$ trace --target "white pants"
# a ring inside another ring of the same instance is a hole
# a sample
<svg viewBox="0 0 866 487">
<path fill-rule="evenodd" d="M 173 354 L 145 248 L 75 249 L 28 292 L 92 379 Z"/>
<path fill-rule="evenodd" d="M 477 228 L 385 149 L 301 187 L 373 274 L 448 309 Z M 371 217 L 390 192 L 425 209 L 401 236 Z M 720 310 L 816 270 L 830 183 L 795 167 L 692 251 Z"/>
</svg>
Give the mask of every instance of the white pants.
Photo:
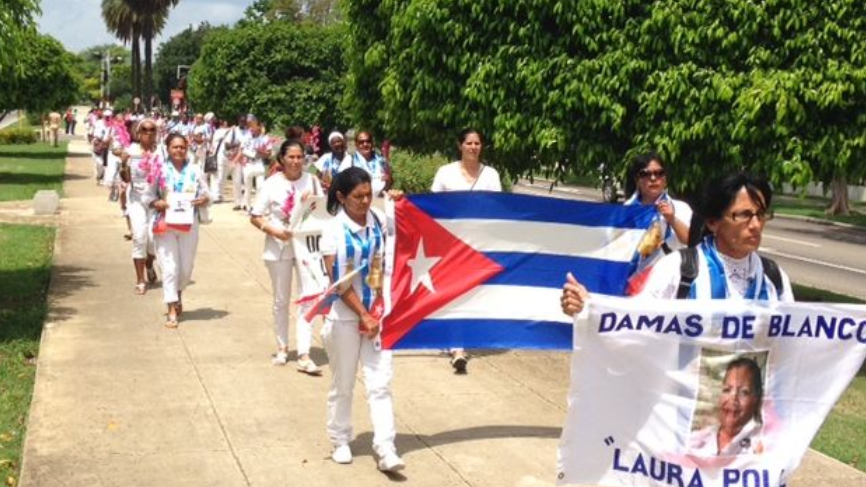
<svg viewBox="0 0 866 487">
<path fill-rule="evenodd" d="M 102 182 L 104 175 L 105 171 L 104 160 L 103 158 L 104 156 L 93 153 L 92 155 L 94 162 L 94 175 L 97 182 Z"/>
<path fill-rule="evenodd" d="M 249 163 L 243 166 L 244 194 L 243 205 L 248 208 L 252 208 L 252 191 L 255 183 L 256 191 L 260 191 L 264 183 L 265 168 L 263 163 L 259 161 L 251 163 Z"/>
<path fill-rule="evenodd" d="M 271 280 L 273 299 L 273 312 L 274 328 L 278 345 L 282 349 L 288 349 L 288 335 L 290 300 L 294 270 L 294 259 L 274 261 L 265 261 Z M 298 309 L 298 315 L 296 321 L 296 342 L 298 357 L 309 354 L 312 340 L 312 323 L 306 321 L 303 317 L 310 305 L 300 305 Z"/>
<path fill-rule="evenodd" d="M 132 231 L 132 259 L 145 259 L 149 255 L 154 255 L 154 246 L 151 221 L 151 214 L 149 209 L 140 201 L 127 201 L 127 213 Z"/>
<path fill-rule="evenodd" d="M 232 167 L 232 173 L 231 171 L 233 186 L 233 194 L 235 205 L 239 205 L 242 203 L 243 191 L 243 165 L 239 163 L 230 163 Z"/>
<path fill-rule="evenodd" d="M 110 153 L 107 156 L 107 166 L 106 164 L 102 180 L 102 184 L 107 187 L 112 187 L 115 183 L 115 179 L 117 178 L 119 169 L 120 162 L 120 158 Z"/>
<path fill-rule="evenodd" d="M 353 392 L 358 364 L 362 364 L 367 401 L 370 409 L 371 421 L 373 428 L 373 449 L 379 456 L 395 451 L 394 441 L 396 434 L 390 384 L 393 373 L 392 368 L 392 352 L 375 350 L 373 341 L 360 334 L 358 321 L 334 321 L 326 319 L 322 332 L 322 338 L 328 355 L 329 363 L 333 375 L 328 396 L 327 432 L 334 447 L 350 443 L 353 433 L 351 421 Z"/>
<path fill-rule="evenodd" d="M 227 158 L 223 152 L 219 151 L 217 154 L 217 172 L 214 174 L 210 174 L 211 181 L 210 188 L 210 192 L 214 202 L 223 201 L 223 188 L 229 173 L 232 169 L 232 163 Z"/>
<path fill-rule="evenodd" d="M 198 224 L 193 224 L 189 232 L 182 232 L 171 229 L 162 234 L 155 235 L 155 241 L 158 259 L 163 275 L 163 285 L 164 302 L 171 303 L 178 301 L 178 293 L 184 290 L 190 281 L 193 269 L 198 239 Z"/>
</svg>

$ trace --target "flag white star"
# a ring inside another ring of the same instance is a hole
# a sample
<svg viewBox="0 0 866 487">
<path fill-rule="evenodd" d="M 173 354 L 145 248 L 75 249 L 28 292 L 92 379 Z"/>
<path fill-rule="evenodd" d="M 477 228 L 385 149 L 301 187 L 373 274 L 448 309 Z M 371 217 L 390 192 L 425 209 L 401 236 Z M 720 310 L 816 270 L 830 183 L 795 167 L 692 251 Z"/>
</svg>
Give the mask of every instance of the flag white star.
<svg viewBox="0 0 866 487">
<path fill-rule="evenodd" d="M 410 293 L 414 293 L 419 284 L 423 284 L 431 293 L 435 291 L 430 274 L 430 270 L 441 260 L 441 257 L 428 257 L 425 253 L 423 239 L 420 239 L 416 254 L 413 259 L 408 260 L 408 264 L 412 270 L 412 279 Z"/>
</svg>

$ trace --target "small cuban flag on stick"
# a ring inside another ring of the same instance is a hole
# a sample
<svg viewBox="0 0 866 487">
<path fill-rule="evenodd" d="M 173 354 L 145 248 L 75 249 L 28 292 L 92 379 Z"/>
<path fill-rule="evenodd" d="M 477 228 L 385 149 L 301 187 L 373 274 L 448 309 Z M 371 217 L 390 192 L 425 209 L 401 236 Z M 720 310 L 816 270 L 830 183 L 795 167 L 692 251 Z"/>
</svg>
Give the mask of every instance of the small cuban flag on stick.
<svg viewBox="0 0 866 487">
<path fill-rule="evenodd" d="M 338 280 L 325 290 L 320 293 L 305 296 L 296 301 L 296 304 L 300 305 L 308 303 L 313 303 L 303 317 L 307 322 L 311 322 L 316 316 L 329 314 L 332 305 L 340 296 L 344 290 L 350 286 L 352 281 L 367 265 L 354 269 Z"/>
</svg>

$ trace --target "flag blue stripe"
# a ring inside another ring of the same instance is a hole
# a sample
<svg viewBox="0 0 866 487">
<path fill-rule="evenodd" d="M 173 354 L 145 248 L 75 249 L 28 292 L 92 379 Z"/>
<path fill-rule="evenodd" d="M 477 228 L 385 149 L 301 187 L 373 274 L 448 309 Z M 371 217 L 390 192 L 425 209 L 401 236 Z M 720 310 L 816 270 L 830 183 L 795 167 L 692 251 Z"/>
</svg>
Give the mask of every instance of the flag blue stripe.
<svg viewBox="0 0 866 487">
<path fill-rule="evenodd" d="M 394 349 L 425 349 L 436 348 L 445 349 L 459 344 L 467 348 L 484 349 L 529 349 L 552 350 L 569 350 L 573 349 L 572 336 L 572 324 L 565 322 L 510 320 L 488 320 L 456 319 L 438 320 L 432 319 L 422 321 L 408 333 L 395 345 Z"/>
<path fill-rule="evenodd" d="M 654 206 L 634 205 L 624 206 L 517 194 L 474 191 L 431 194 L 409 195 L 409 200 L 435 219 L 479 219 L 502 220 L 529 221 L 579 225 L 595 227 L 647 228 L 656 212 Z"/>
<path fill-rule="evenodd" d="M 504 267 L 503 271 L 484 283 L 486 285 L 510 285 L 552 288 L 561 288 L 565 281 L 567 272 L 571 272 L 589 291 L 611 295 L 623 295 L 627 278 L 633 270 L 633 264 L 629 262 L 617 262 L 574 256 L 504 252 L 484 252 L 485 255 Z"/>
</svg>

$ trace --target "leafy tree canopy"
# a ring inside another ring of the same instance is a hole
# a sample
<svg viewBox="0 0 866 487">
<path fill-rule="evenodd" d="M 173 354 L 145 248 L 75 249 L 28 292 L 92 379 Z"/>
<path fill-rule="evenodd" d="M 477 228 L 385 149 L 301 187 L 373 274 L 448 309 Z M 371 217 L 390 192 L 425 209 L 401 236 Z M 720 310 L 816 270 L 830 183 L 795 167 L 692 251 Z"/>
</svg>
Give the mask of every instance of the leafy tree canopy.
<svg viewBox="0 0 866 487">
<path fill-rule="evenodd" d="M 75 61 L 74 56 L 66 51 L 60 43 L 49 36 L 32 33 L 25 38 L 17 55 L 21 69 L 15 76 L 0 76 L 0 110 L 11 109 L 22 109 L 39 113 L 55 110 L 62 110 L 76 101 L 79 93 L 79 79 L 75 75 L 74 67 Z"/>
<path fill-rule="evenodd" d="M 401 143 L 428 151 L 452 147 L 456 131 L 471 124 L 484 132 L 491 143 L 487 157 L 513 176 L 543 169 L 555 174 L 593 171 L 603 162 L 622 168 L 634 154 L 654 148 L 663 155 L 672 174 L 671 185 L 682 191 L 694 190 L 710 177 L 742 168 L 768 174 L 776 181 L 802 185 L 814 179 L 829 180 L 839 174 L 860 178 L 866 173 L 866 2 L 855 0 L 727 0 L 641 0 L 564 2 L 560 0 L 344 0 L 343 9 L 349 24 L 349 104 L 355 117 Z"/>
<path fill-rule="evenodd" d="M 34 17 L 40 13 L 39 0 L 3 0 L 0 4 L 0 49 L 0 76 L 6 76 L 8 71 L 21 70 L 21 65 L 17 64 L 16 53 L 22 48 L 28 37 L 34 30 Z"/>
<path fill-rule="evenodd" d="M 291 124 L 320 125 L 327 129 L 334 127 L 347 128 L 347 118 L 341 107 L 345 69 L 343 54 L 345 30 L 341 24 L 323 26 L 308 24 L 274 23 L 268 25 L 254 24 L 216 31 L 206 38 L 201 54 L 190 71 L 188 93 L 191 101 L 198 111 L 212 110 L 221 118 L 233 119 L 238 115 L 253 112 L 269 126 L 281 128 Z"/>
<path fill-rule="evenodd" d="M 177 87 L 178 80 L 177 76 L 178 66 L 192 66 L 199 56 L 206 37 L 213 31 L 227 29 L 223 27 L 214 27 L 204 21 L 196 29 L 188 28 L 161 44 L 157 53 L 154 65 L 155 93 L 160 99 L 169 100 L 171 89 Z"/>
</svg>

